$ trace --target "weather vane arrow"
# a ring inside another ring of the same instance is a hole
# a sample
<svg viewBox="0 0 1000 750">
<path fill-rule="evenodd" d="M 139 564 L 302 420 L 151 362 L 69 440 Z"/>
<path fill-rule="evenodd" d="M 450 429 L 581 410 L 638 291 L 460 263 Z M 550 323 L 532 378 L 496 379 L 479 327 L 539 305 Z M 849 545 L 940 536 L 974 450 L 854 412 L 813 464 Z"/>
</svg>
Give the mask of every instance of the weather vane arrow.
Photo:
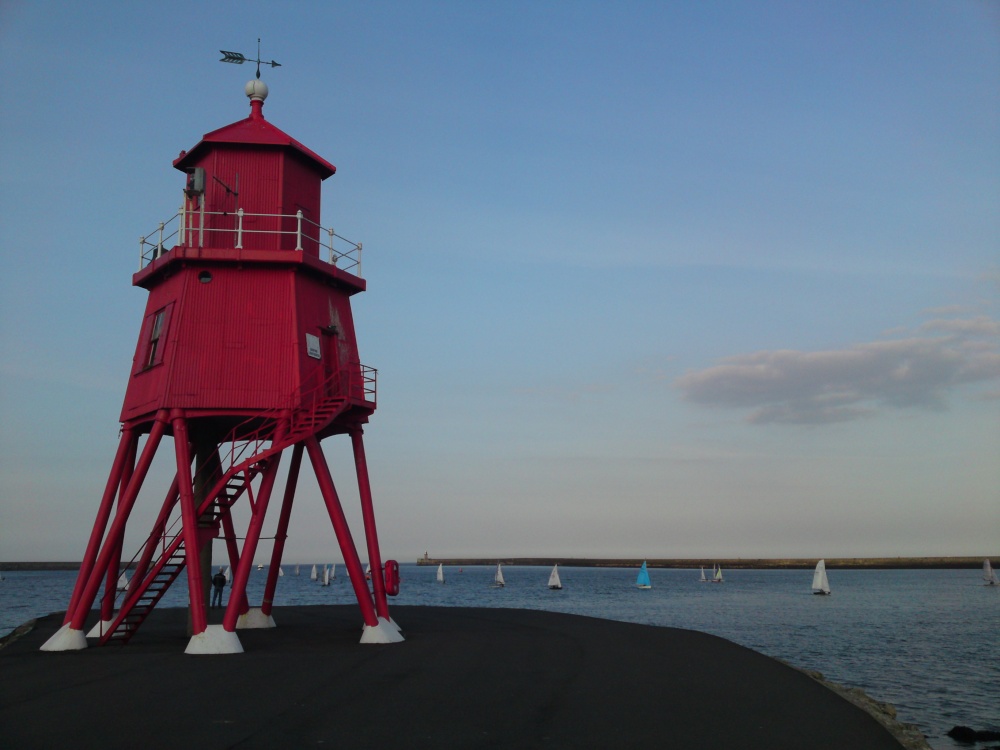
<svg viewBox="0 0 1000 750">
<path fill-rule="evenodd" d="M 258 50 L 256 59 L 249 59 L 243 54 L 239 52 L 220 50 L 220 52 L 223 56 L 219 61 L 234 64 L 242 64 L 245 62 L 253 62 L 257 63 L 256 78 L 260 79 L 260 64 L 270 65 L 272 68 L 281 66 L 281 64 L 273 60 L 267 61 L 260 59 L 260 38 L 258 38 Z"/>
</svg>

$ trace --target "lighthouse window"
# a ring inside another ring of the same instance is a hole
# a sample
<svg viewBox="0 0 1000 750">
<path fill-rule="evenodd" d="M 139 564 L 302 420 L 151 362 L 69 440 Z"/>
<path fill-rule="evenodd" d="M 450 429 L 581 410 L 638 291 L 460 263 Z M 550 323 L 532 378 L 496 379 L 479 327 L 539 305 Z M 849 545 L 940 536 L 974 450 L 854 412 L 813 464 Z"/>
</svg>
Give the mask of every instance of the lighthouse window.
<svg viewBox="0 0 1000 750">
<path fill-rule="evenodd" d="M 155 315 L 149 345 L 146 367 L 150 367 L 162 361 L 162 352 L 160 349 L 160 344 L 163 331 L 163 326 L 165 315 L 165 309 L 158 311 Z"/>
<path fill-rule="evenodd" d="M 146 317 L 139 342 L 140 347 L 136 361 L 136 373 L 141 372 L 162 363 L 164 356 L 164 348 L 166 344 L 166 338 L 173 302 Z"/>
</svg>

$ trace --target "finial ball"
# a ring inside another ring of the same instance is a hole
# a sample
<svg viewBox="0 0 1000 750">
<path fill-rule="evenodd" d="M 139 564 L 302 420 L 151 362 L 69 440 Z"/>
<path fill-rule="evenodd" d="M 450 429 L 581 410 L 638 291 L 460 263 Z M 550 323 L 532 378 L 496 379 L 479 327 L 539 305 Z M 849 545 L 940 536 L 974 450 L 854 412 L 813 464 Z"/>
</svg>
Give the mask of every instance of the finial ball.
<svg viewBox="0 0 1000 750">
<path fill-rule="evenodd" d="M 246 96 L 252 100 L 264 101 L 268 95 L 268 87 L 262 80 L 252 80 L 246 83 L 245 90 Z"/>
</svg>

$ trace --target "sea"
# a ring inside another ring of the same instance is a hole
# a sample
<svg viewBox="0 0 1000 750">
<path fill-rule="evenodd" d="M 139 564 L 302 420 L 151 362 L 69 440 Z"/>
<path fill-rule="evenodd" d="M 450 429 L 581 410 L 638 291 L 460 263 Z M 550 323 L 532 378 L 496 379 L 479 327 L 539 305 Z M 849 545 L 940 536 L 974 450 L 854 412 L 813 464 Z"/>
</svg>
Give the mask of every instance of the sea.
<svg viewBox="0 0 1000 750">
<path fill-rule="evenodd" d="M 828 570 L 832 595 L 811 595 L 812 570 L 725 570 L 722 584 L 701 583 L 699 570 L 651 569 L 652 589 L 640 590 L 635 586 L 636 569 L 559 567 L 563 590 L 548 590 L 549 567 L 505 566 L 503 588 L 493 587 L 494 566 L 444 567 L 445 584 L 436 582 L 436 567 L 405 564 L 401 566 L 401 587 L 392 604 L 536 609 L 708 632 L 805 669 L 821 672 L 828 680 L 864 690 L 872 698 L 895 705 L 899 721 L 918 725 L 934 750 L 968 749 L 945 735 L 955 724 L 1000 731 L 1000 587 L 983 585 L 980 570 Z M 0 637 L 32 618 L 66 609 L 75 579 L 76 571 L 3 571 L 0 586 Z M 325 587 L 310 579 L 311 564 L 283 565 L 274 606 L 344 604 L 356 601 L 343 565 L 336 565 L 332 585 Z M 247 587 L 252 606 L 260 604 L 267 568 L 254 570 Z M 178 579 L 158 606 L 186 606 L 186 581 Z M 280 611 L 274 612 L 280 628 Z"/>
</svg>

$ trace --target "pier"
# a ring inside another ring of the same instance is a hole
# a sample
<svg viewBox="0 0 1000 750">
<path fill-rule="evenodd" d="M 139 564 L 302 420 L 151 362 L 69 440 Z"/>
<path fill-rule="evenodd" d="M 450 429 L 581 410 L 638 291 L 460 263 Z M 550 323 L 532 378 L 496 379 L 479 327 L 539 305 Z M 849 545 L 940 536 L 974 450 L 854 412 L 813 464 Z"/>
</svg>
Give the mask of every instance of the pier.
<svg viewBox="0 0 1000 750">
<path fill-rule="evenodd" d="M 275 747 L 548 748 L 670 747 L 675 750 L 721 748 L 752 750 L 899 750 L 904 746 L 875 718 L 802 671 L 718 637 L 692 631 L 530 610 L 396 606 L 393 612 L 405 626 L 406 641 L 388 648 L 357 643 L 362 622 L 356 606 L 275 607 L 276 629 L 240 631 L 246 652 L 240 655 L 193 656 L 184 654 L 186 609 L 156 610 L 127 648 L 90 648 L 70 655 L 41 652 L 38 647 L 61 625 L 61 613 L 41 618 L 0 645 L 0 717 L 5 745 L 24 749 L 75 746 L 113 748 L 271 748 Z"/>
</svg>

